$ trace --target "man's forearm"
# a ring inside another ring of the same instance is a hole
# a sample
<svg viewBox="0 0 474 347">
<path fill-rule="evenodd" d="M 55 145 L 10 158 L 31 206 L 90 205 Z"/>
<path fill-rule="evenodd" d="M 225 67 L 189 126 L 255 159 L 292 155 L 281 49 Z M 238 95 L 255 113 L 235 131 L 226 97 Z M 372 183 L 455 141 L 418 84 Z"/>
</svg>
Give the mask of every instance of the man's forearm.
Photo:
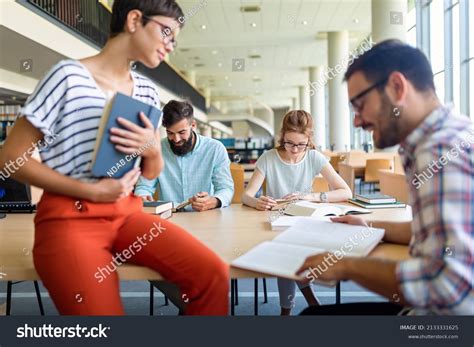
<svg viewBox="0 0 474 347">
<path fill-rule="evenodd" d="M 150 180 L 154 179 L 159 176 L 164 167 L 164 163 L 163 159 L 161 155 L 158 155 L 160 156 L 143 158 L 142 163 L 142 176 Z"/>
<path fill-rule="evenodd" d="M 377 221 L 369 222 L 369 225 L 371 222 L 372 227 L 385 229 L 384 241 L 400 244 L 408 245 L 411 239 L 412 234 L 411 231 L 411 223 L 407 222 L 396 223 L 392 222 Z"/>
<path fill-rule="evenodd" d="M 403 305 L 405 302 L 396 277 L 396 269 L 397 263 L 394 261 L 371 258 L 360 258 L 348 257 L 342 259 L 344 278 L 348 280 L 351 280 L 368 289 L 381 295 L 396 303 Z"/>
</svg>

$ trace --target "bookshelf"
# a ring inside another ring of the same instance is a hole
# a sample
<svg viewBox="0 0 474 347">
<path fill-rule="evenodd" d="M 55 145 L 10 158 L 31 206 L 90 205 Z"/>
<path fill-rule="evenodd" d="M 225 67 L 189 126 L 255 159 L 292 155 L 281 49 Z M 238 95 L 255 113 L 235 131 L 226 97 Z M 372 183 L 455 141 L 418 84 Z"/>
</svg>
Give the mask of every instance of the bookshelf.
<svg viewBox="0 0 474 347">
<path fill-rule="evenodd" d="M 21 108 L 21 105 L 0 105 L 0 147 L 2 146 L 10 129 L 11 129 Z"/>
<path fill-rule="evenodd" d="M 273 138 L 269 137 L 267 138 L 234 138 L 216 139 L 223 143 L 227 150 L 230 161 L 242 164 L 254 164 L 257 160 L 264 152 L 273 148 Z"/>
</svg>

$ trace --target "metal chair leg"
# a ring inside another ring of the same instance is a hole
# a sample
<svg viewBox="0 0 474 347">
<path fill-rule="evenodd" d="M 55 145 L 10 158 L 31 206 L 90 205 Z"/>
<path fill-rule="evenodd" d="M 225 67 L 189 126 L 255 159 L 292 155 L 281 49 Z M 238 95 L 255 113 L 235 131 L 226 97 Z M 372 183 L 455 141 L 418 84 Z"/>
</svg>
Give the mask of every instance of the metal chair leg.
<svg viewBox="0 0 474 347">
<path fill-rule="evenodd" d="M 341 303 L 341 282 L 337 282 L 336 289 L 336 303 L 337 305 Z"/>
<path fill-rule="evenodd" d="M 41 294 L 39 288 L 39 286 L 38 281 L 34 281 L 34 285 L 36 293 L 38 303 L 40 311 L 40 313 L 43 317 L 45 315 L 44 312 L 44 308 L 42 303 Z"/>
<path fill-rule="evenodd" d="M 255 316 L 258 316 L 258 278 L 255 278 L 254 281 L 254 312 Z"/>
<path fill-rule="evenodd" d="M 165 306 L 168 306 L 169 304 L 169 300 L 166 295 L 164 296 L 165 300 Z"/>
<path fill-rule="evenodd" d="M 12 289 L 12 281 L 8 281 L 7 284 L 7 294 L 6 311 L 6 315 L 9 316 L 11 311 L 11 307 Z"/>
<path fill-rule="evenodd" d="M 149 315 L 152 316 L 154 315 L 154 287 L 152 283 L 150 281 L 150 290 L 149 307 Z"/>
<path fill-rule="evenodd" d="M 264 303 L 268 303 L 267 288 L 266 278 L 263 278 L 263 282 L 264 298 Z"/>
<path fill-rule="evenodd" d="M 235 303 L 234 299 L 235 291 L 234 287 L 235 285 L 234 279 L 231 279 L 231 290 L 230 288 L 231 294 L 230 302 L 231 304 L 231 316 L 234 316 L 235 314 Z"/>
<path fill-rule="evenodd" d="M 235 305 L 237 306 L 239 305 L 238 290 L 238 281 L 236 278 L 234 281 L 235 297 Z"/>
</svg>

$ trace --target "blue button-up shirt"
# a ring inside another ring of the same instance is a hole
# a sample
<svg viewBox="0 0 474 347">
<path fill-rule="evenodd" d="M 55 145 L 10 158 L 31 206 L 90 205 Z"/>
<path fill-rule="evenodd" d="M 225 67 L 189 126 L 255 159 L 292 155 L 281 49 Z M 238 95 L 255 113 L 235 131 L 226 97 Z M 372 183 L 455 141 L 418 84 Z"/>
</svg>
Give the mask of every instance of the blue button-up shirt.
<svg viewBox="0 0 474 347">
<path fill-rule="evenodd" d="M 222 207 L 226 207 L 230 204 L 233 197 L 234 187 L 230 169 L 230 161 L 228 157 L 227 152 L 223 144 L 217 140 L 196 134 L 196 141 L 194 149 L 189 153 L 183 156 L 178 156 L 173 153 L 167 139 L 162 139 L 162 152 L 165 163 L 165 168 L 157 179 L 149 180 L 142 176 L 137 183 L 135 190 L 135 194 L 141 196 L 153 196 L 158 187 L 160 200 L 172 201 L 175 206 L 185 201 L 200 192 L 207 192 L 221 201 Z M 191 210 L 190 205 L 186 210 Z"/>
</svg>

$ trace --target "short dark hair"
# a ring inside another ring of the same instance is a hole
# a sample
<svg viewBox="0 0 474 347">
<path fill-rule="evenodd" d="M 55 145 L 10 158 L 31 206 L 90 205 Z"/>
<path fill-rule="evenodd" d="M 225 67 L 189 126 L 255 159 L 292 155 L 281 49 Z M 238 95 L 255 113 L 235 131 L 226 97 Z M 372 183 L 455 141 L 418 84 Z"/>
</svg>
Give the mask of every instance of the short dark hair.
<svg viewBox="0 0 474 347">
<path fill-rule="evenodd" d="M 142 20 L 143 25 L 145 25 L 150 21 L 145 17 L 149 17 L 159 15 L 174 18 L 179 22 L 180 27 L 182 27 L 185 21 L 179 21 L 179 17 L 185 17 L 182 10 L 175 0 L 115 0 L 112 9 L 112 13 L 110 27 L 110 38 L 114 37 L 123 32 L 124 26 L 125 25 L 128 13 L 133 10 L 138 10 L 142 12 L 144 17 Z"/>
<path fill-rule="evenodd" d="M 421 50 L 404 43 L 402 41 L 394 39 L 388 39 L 377 44 L 360 56 L 355 59 L 348 69 L 345 74 L 344 80 L 348 81 L 351 76 L 358 71 L 362 72 L 369 82 L 376 83 L 388 77 L 392 73 L 396 71 L 401 73 L 414 85 L 415 89 L 421 92 L 431 91 L 435 91 L 432 69 L 428 60 Z M 380 85 L 379 90 L 383 90 L 384 85 Z"/>
<path fill-rule="evenodd" d="M 192 121 L 194 118 L 192 105 L 188 102 L 184 101 L 183 102 L 174 100 L 171 100 L 164 106 L 162 111 L 163 113 L 163 121 L 162 123 L 165 128 L 172 126 L 178 122 L 184 119 L 188 119 L 188 121 Z"/>
</svg>

